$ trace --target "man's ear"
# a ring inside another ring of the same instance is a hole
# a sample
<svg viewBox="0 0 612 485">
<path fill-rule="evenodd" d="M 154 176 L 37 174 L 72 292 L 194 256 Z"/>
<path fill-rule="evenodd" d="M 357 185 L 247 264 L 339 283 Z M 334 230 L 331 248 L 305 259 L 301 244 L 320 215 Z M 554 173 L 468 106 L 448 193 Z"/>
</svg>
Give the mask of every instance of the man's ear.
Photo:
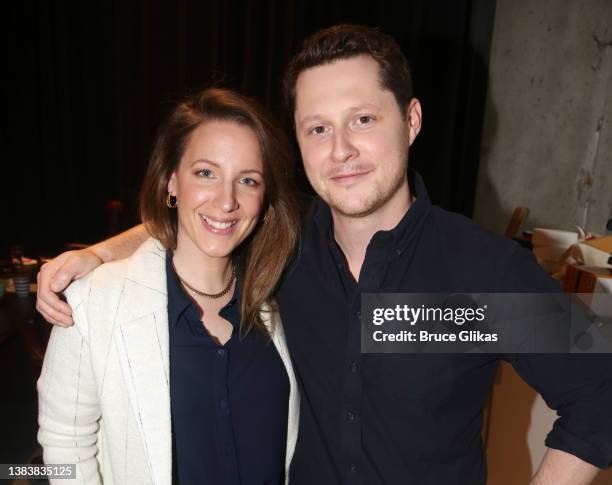
<svg viewBox="0 0 612 485">
<path fill-rule="evenodd" d="M 176 195 L 176 174 L 177 173 L 173 172 L 167 184 L 167 192 L 173 195 Z"/>
<path fill-rule="evenodd" d="M 406 109 L 406 117 L 408 132 L 409 146 L 413 143 L 420 131 L 421 127 L 422 119 L 422 115 L 420 102 L 416 98 L 412 98 Z"/>
</svg>

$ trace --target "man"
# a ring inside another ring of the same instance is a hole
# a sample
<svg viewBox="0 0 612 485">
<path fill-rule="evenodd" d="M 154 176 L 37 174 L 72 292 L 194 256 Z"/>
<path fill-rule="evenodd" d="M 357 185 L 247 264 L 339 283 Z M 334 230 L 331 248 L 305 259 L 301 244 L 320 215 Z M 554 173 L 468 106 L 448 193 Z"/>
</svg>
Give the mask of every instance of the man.
<svg viewBox="0 0 612 485">
<path fill-rule="evenodd" d="M 486 462 L 481 440 L 482 410 L 500 358 L 506 358 L 560 415 L 546 441 L 549 448 L 532 484 L 588 484 L 598 471 L 612 463 L 612 385 L 609 380 L 611 364 L 608 358 L 575 360 L 567 356 L 360 354 L 360 296 L 368 292 L 402 292 L 559 291 L 557 285 L 540 270 L 529 253 L 479 228 L 466 219 L 431 205 L 421 178 L 407 169 L 408 152 L 421 127 L 421 105 L 413 97 L 408 63 L 392 38 L 372 28 L 336 25 L 309 38 L 286 69 L 285 90 L 308 179 L 318 195 L 305 221 L 302 241 L 277 297 L 302 396 L 299 438 L 291 470 L 292 484 L 485 484 Z M 53 323 L 70 324 L 70 310 L 48 291 L 60 291 L 72 280 L 104 261 L 126 256 L 146 235 L 138 228 L 84 252 L 61 255 L 40 272 L 39 310 Z"/>
</svg>

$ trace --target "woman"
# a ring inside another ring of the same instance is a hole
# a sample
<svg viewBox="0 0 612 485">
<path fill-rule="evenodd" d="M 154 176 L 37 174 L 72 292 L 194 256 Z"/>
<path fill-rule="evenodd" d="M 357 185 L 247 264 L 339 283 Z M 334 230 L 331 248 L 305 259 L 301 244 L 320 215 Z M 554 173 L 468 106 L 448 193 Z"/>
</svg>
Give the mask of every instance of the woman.
<svg viewBox="0 0 612 485">
<path fill-rule="evenodd" d="M 44 449 L 44 463 L 76 463 L 77 483 L 236 484 L 279 484 L 285 482 L 297 435 L 298 396 L 280 322 L 271 309 L 271 298 L 297 238 L 297 217 L 288 181 L 292 157 L 282 133 L 252 101 L 228 90 L 208 89 L 179 104 L 159 132 L 141 192 L 141 216 L 152 237 L 128 259 L 103 266 L 70 286 L 65 293 L 74 313 L 74 328 L 53 328 L 39 384 L 39 439 Z"/>
</svg>

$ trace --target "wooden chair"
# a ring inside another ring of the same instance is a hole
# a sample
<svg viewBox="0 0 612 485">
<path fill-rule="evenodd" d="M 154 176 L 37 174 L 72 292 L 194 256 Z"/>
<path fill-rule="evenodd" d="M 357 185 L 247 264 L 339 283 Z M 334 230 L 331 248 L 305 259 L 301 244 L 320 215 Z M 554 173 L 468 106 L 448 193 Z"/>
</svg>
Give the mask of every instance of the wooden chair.
<svg viewBox="0 0 612 485">
<path fill-rule="evenodd" d="M 516 237 L 516 234 L 521 225 L 530 212 L 527 207 L 516 207 L 513 212 L 510 220 L 508 224 L 505 232 L 505 236 L 512 239 Z"/>
</svg>

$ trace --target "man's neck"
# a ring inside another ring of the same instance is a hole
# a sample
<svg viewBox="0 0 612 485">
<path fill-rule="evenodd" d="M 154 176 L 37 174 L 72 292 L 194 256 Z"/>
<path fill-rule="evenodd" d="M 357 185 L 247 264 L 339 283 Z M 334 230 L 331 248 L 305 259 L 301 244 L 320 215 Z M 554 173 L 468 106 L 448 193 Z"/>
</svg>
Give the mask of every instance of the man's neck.
<svg viewBox="0 0 612 485">
<path fill-rule="evenodd" d="M 359 275 L 365 258 L 366 250 L 374 234 L 379 231 L 388 231 L 396 227 L 411 206 L 412 198 L 407 183 L 386 203 L 380 208 L 367 216 L 353 217 L 341 214 L 332 207 L 331 211 L 334 225 L 334 237 L 346 257 L 350 271 L 356 281 L 359 281 Z"/>
</svg>

